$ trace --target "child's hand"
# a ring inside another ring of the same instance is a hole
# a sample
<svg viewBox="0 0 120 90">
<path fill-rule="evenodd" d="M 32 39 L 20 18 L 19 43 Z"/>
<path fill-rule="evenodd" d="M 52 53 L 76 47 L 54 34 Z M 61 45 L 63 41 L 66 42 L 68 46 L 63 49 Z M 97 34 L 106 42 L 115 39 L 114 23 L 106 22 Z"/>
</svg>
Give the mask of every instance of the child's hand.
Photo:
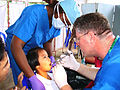
<svg viewBox="0 0 120 90">
<path fill-rule="evenodd" d="M 29 90 L 25 88 L 27 87 L 25 86 L 24 86 L 24 87 L 19 90 Z"/>
<path fill-rule="evenodd" d="M 18 82 L 17 87 L 21 89 L 23 88 L 22 81 L 23 79 L 23 72 L 21 72 L 18 77 Z M 25 89 L 23 89 L 23 90 L 24 90 Z"/>
<path fill-rule="evenodd" d="M 25 88 L 27 87 L 25 85 L 23 88 L 22 82 L 24 73 L 22 72 L 21 72 L 18 77 L 18 83 L 16 88 L 14 89 L 17 90 L 29 90 Z"/>
<path fill-rule="evenodd" d="M 13 89 L 9 89 L 12 90 L 29 90 L 25 88 L 27 87 L 25 86 L 21 88 L 18 88 L 17 86 Z"/>
</svg>

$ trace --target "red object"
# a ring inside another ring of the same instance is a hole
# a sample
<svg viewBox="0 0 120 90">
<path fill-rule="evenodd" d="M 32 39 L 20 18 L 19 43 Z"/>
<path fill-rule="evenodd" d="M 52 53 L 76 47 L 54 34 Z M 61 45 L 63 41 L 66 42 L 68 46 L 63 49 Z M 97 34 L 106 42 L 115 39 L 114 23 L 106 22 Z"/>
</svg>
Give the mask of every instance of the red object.
<svg viewBox="0 0 120 90">
<path fill-rule="evenodd" d="M 102 65 L 102 60 L 99 60 L 96 56 L 95 59 L 95 67 L 101 67 Z"/>
<path fill-rule="evenodd" d="M 99 60 L 96 56 L 95 59 L 95 67 L 101 67 L 102 65 L 102 60 Z M 84 88 L 92 88 L 94 85 L 94 81 L 92 81 Z"/>
<path fill-rule="evenodd" d="M 92 81 L 84 88 L 92 88 L 94 85 L 94 81 Z"/>
<path fill-rule="evenodd" d="M 9 13 L 9 1 L 7 1 L 7 2 L 8 11 L 7 9 L 8 14 L 8 28 L 10 25 L 9 19 L 10 21 Z"/>
</svg>

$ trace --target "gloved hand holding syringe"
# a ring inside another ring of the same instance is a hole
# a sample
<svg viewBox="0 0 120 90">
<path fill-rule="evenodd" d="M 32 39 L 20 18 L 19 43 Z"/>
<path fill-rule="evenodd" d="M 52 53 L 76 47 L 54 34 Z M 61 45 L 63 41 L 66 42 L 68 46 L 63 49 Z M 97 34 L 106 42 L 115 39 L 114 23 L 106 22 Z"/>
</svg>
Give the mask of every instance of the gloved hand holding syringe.
<svg viewBox="0 0 120 90">
<path fill-rule="evenodd" d="M 80 66 L 80 63 L 76 61 L 76 60 L 72 52 L 68 50 L 67 53 L 64 54 L 60 56 L 60 58 L 54 62 L 53 61 L 53 65 L 54 63 L 58 64 L 61 63 L 64 67 L 77 71 Z"/>
<path fill-rule="evenodd" d="M 70 53 L 64 53 L 64 56 L 60 56 L 55 62 L 51 63 L 53 64 L 57 63 L 55 64 L 62 63 L 62 59 L 66 57 L 66 56 L 70 56 Z M 72 54 L 72 53 L 71 52 L 71 54 Z"/>
</svg>

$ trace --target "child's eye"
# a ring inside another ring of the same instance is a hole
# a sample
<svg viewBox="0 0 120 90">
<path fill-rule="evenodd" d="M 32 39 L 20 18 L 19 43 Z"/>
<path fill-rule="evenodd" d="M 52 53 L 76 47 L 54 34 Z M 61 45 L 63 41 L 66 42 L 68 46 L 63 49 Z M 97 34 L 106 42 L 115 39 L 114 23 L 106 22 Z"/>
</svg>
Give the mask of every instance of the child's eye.
<svg viewBox="0 0 120 90">
<path fill-rule="evenodd" d="M 44 58 L 47 58 L 47 56 L 44 56 Z"/>
</svg>

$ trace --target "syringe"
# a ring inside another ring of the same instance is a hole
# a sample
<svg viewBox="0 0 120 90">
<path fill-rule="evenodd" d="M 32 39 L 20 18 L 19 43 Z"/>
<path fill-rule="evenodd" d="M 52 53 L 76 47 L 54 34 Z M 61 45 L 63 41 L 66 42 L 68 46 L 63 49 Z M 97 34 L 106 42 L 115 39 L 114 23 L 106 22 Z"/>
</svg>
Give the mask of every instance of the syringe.
<svg viewBox="0 0 120 90">
<path fill-rule="evenodd" d="M 65 56 L 62 57 L 60 57 L 54 62 L 51 64 L 55 64 L 56 63 L 57 64 L 61 62 L 63 58 L 65 58 L 67 56 L 70 56 L 70 53 L 64 53 Z"/>
</svg>

